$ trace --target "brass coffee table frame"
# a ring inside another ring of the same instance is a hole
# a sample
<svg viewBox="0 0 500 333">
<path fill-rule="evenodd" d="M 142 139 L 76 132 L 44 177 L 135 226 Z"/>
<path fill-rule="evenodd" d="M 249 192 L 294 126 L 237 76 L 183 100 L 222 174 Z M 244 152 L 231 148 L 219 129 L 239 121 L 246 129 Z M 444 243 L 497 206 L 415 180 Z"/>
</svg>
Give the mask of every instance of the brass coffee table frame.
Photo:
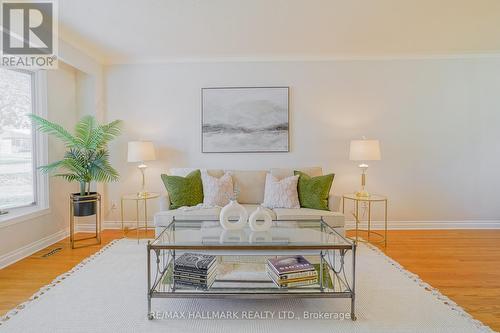
<svg viewBox="0 0 500 333">
<path fill-rule="evenodd" d="M 342 213 L 345 214 L 345 204 L 347 200 L 353 201 L 354 207 L 354 211 L 352 214 L 355 219 L 355 237 L 350 237 L 348 238 L 356 242 L 362 242 L 379 244 L 383 243 L 384 247 L 387 247 L 387 231 L 388 211 L 387 207 L 388 205 L 388 201 L 387 197 L 380 195 L 372 195 L 367 197 L 359 196 L 355 194 L 344 194 L 342 202 Z M 372 220 L 371 216 L 372 208 L 372 203 L 384 203 L 384 234 L 371 229 L 371 224 Z M 366 204 L 368 212 L 367 217 L 367 229 L 363 229 L 359 227 L 361 223 L 359 212 L 359 204 L 361 203 Z M 366 240 L 359 238 L 359 232 L 367 232 L 367 238 Z M 378 240 L 372 240 L 371 237 L 373 235 L 377 236 Z"/>
<path fill-rule="evenodd" d="M 154 319 L 151 302 L 153 298 L 165 298 L 256 299 L 301 298 L 350 298 L 351 302 L 350 316 L 352 320 L 356 320 L 355 312 L 356 256 L 356 243 L 348 240 L 322 220 L 314 221 L 299 221 L 302 223 L 314 223 L 321 228 L 321 232 L 339 237 L 345 242 L 341 243 L 294 244 L 268 243 L 260 245 L 246 243 L 240 244 L 206 244 L 202 243 L 184 244 L 175 244 L 175 233 L 177 222 L 180 228 L 184 223 L 200 225 L 200 221 L 178 221 L 174 219 L 153 242 L 148 241 L 147 248 L 147 315 L 149 320 Z M 202 290 L 194 290 L 178 289 L 171 280 L 165 288 L 162 284 L 175 265 L 176 251 L 207 251 L 218 256 L 233 256 L 232 251 L 251 251 L 251 256 L 275 256 L 284 251 L 311 256 L 310 250 L 315 250 L 319 256 L 319 286 L 313 286 L 290 288 L 277 288 L 272 281 L 256 280 L 220 280 L 216 278 L 214 285 L 208 289 Z M 345 269 L 346 264 L 344 257 L 348 251 L 352 251 L 351 261 L 352 269 L 352 277 L 347 279 Z M 323 279 L 324 269 L 334 281 L 332 287 L 324 286 Z M 169 242 L 158 242 L 165 232 L 173 232 L 168 236 Z M 252 283 L 259 286 L 247 287 L 238 287 L 233 284 Z M 227 283 L 233 286 L 223 286 Z M 218 282 L 221 286 L 215 286 Z"/>
<path fill-rule="evenodd" d="M 74 201 L 75 195 L 71 193 L 69 202 L 70 206 L 70 243 L 72 249 L 94 245 L 101 244 L 101 197 L 99 193 L 85 196 L 79 196 L 79 198 L 83 198 L 88 197 L 88 199 L 82 200 Z M 91 202 L 98 202 L 97 211 L 95 215 L 95 234 L 94 236 L 75 239 L 75 223 L 74 208 L 74 204 L 88 203 Z M 82 245 L 75 247 L 75 243 L 91 239 L 96 239 L 96 242 L 94 243 Z"/>
</svg>

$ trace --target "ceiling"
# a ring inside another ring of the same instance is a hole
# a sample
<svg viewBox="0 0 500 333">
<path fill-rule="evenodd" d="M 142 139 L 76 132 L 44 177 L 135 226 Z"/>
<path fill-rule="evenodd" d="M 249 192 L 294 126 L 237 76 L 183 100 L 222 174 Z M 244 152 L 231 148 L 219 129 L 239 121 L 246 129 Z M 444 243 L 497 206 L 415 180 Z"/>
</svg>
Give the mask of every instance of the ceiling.
<svg viewBox="0 0 500 333">
<path fill-rule="evenodd" d="M 59 2 L 60 20 L 60 32 L 62 39 L 82 49 L 106 64 L 176 61 L 197 61 L 238 59 L 249 60 L 321 59 L 363 57 L 441 55 L 479 53 L 500 53 L 500 0 L 63 0 Z"/>
</svg>

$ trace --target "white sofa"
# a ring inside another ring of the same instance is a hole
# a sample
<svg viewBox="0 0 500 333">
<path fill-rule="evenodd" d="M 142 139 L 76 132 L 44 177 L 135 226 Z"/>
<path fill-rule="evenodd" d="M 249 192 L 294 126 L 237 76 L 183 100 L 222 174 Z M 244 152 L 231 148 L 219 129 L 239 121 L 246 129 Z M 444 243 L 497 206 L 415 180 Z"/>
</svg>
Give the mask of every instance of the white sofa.
<svg viewBox="0 0 500 333">
<path fill-rule="evenodd" d="M 293 175 L 294 170 L 299 170 L 313 177 L 323 175 L 322 167 L 312 167 L 310 168 L 284 169 L 256 170 L 257 171 L 238 170 L 231 170 L 234 186 L 239 190 L 238 202 L 244 206 L 250 214 L 263 202 L 264 196 L 266 174 L 270 172 L 276 177 L 281 178 Z M 342 235 L 344 235 L 345 216 L 339 212 L 341 197 L 331 194 L 329 195 L 329 211 L 304 208 L 294 209 L 277 208 L 273 209 L 268 209 L 274 220 L 297 220 L 318 219 L 323 218 L 324 221 L 334 228 Z M 178 209 L 170 210 L 170 201 L 167 193 L 161 196 L 160 207 L 160 211 L 153 217 L 157 235 L 161 231 L 161 227 L 167 226 L 174 218 L 177 220 L 218 220 L 221 208 L 200 208 Z M 170 170 L 169 175 L 185 176 L 197 168 L 175 168 Z M 220 169 L 211 170 L 206 170 L 211 176 L 219 177 L 224 174 L 224 170 Z"/>
</svg>

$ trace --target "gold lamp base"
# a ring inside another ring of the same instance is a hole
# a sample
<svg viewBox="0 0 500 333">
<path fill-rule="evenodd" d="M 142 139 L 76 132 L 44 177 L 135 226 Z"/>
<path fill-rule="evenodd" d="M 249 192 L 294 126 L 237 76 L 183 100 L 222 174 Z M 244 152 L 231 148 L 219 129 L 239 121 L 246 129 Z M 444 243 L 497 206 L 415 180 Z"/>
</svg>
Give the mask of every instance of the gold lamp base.
<svg viewBox="0 0 500 333">
<path fill-rule="evenodd" d="M 148 191 L 145 190 L 145 170 L 147 167 L 148 166 L 143 163 L 141 163 L 138 167 L 141 173 L 141 181 L 142 179 L 141 187 L 141 191 L 137 192 L 137 196 L 142 198 L 148 196 Z"/>
<path fill-rule="evenodd" d="M 370 196 L 370 194 L 365 190 L 366 182 L 366 172 L 368 168 L 368 165 L 366 164 L 360 164 L 359 166 L 362 171 L 361 178 L 361 191 L 356 192 L 356 196 L 359 197 L 365 198 Z"/>
</svg>

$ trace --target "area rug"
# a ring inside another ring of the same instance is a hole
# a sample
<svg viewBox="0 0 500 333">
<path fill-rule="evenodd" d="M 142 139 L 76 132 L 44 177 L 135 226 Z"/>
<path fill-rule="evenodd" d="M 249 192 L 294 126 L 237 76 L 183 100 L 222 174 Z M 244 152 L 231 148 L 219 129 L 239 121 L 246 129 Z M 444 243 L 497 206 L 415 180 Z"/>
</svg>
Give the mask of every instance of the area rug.
<svg viewBox="0 0 500 333">
<path fill-rule="evenodd" d="M 460 307 L 372 246 L 360 244 L 357 253 L 357 321 L 347 319 L 349 300 L 337 299 L 235 300 L 153 299 L 153 310 L 167 315 L 154 320 L 147 320 L 146 285 L 146 247 L 144 243 L 138 244 L 136 240 L 121 239 L 113 242 L 43 288 L 30 299 L 0 319 L 0 332 L 217 332 L 428 332 L 493 332 L 490 328 L 475 320 Z"/>
</svg>

